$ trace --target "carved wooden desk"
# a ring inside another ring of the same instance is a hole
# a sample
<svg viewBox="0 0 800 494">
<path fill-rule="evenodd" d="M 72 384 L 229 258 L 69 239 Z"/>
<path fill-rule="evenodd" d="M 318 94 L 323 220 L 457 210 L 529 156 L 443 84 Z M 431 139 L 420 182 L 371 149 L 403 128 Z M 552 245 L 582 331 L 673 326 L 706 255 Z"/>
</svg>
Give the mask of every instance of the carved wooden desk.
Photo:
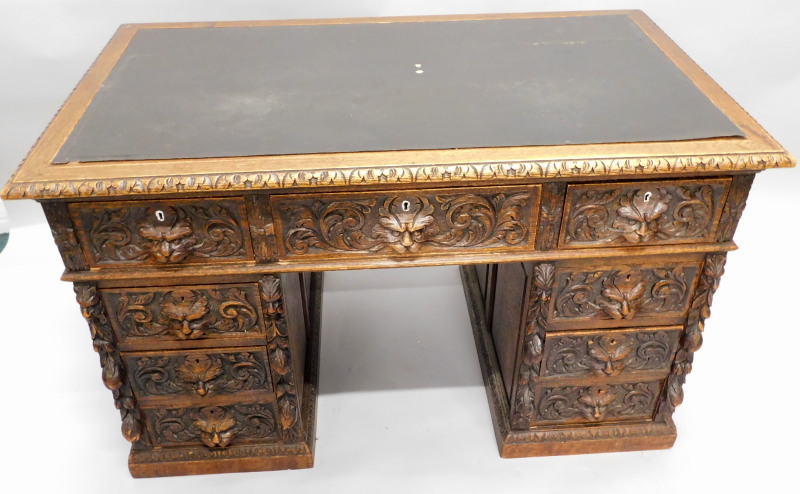
<svg viewBox="0 0 800 494">
<path fill-rule="evenodd" d="M 795 160 L 639 11 L 567 14 L 148 25 L 122 26 L 59 112 L 3 192 L 7 199 L 31 198 L 41 201 L 91 334 L 102 365 L 102 377 L 121 413 L 123 435 L 133 444 L 128 465 L 134 477 L 311 467 L 313 456 L 322 277 L 324 270 L 460 264 L 501 455 L 506 457 L 667 448 L 677 437 L 671 414 L 683 398 L 682 387 L 696 350 L 753 177 L 761 169 L 793 166 Z"/>
</svg>

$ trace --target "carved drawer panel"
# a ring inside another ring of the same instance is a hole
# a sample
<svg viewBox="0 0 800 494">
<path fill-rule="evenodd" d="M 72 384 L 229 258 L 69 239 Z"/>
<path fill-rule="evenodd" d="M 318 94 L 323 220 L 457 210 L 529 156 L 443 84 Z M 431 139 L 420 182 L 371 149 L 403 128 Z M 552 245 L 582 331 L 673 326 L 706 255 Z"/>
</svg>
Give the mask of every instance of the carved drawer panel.
<svg viewBox="0 0 800 494">
<path fill-rule="evenodd" d="M 148 430 L 154 445 L 163 447 L 182 446 L 203 446 L 215 449 L 223 449 L 231 445 L 276 441 L 279 437 L 279 432 L 274 405 L 270 403 L 251 403 L 223 406 L 215 406 L 180 408 L 159 408 L 143 410 Z"/>
<path fill-rule="evenodd" d="M 505 251 L 533 249 L 540 194 L 540 185 L 520 187 L 433 189 L 410 192 L 338 193 L 306 195 L 276 195 L 271 197 L 271 205 L 276 224 L 276 235 L 280 257 L 307 257 L 332 255 L 409 255 L 419 252 L 459 252 L 491 250 Z"/>
<path fill-rule="evenodd" d="M 77 228 L 79 237 L 88 261 L 93 266 L 139 264 L 171 265 L 189 263 L 248 261 L 253 260 L 253 255 L 244 200 L 240 198 L 218 198 L 214 199 L 179 200 L 143 202 L 133 201 L 78 203 L 70 205 L 70 211 Z"/>
<path fill-rule="evenodd" d="M 535 402 L 532 425 L 549 425 L 582 423 L 586 424 L 617 421 L 651 420 L 659 399 L 662 381 L 647 381 L 615 384 L 609 383 L 586 385 L 557 385 L 539 384 L 534 392 Z"/>
<path fill-rule="evenodd" d="M 261 310 L 258 285 L 254 283 L 243 284 L 113 289 L 102 290 L 102 295 L 113 327 L 120 342 L 128 346 L 145 343 L 208 339 L 238 339 L 264 335 L 261 319 Z"/>
<path fill-rule="evenodd" d="M 641 371 L 662 371 L 666 377 L 677 349 L 682 326 L 671 327 L 591 332 L 586 331 L 551 333 L 546 335 L 540 377 L 584 377 L 592 376 L 609 377 Z"/>
<path fill-rule="evenodd" d="M 271 381 L 268 360 L 265 347 L 248 347 L 213 350 L 208 349 L 185 351 L 123 353 L 122 357 L 136 397 L 142 402 L 159 397 L 181 397 L 190 398 L 197 402 L 224 395 L 240 394 L 244 393 L 249 395 L 271 393 Z"/>
<path fill-rule="evenodd" d="M 553 291 L 547 316 L 547 330 L 552 331 L 570 329 L 581 329 L 680 324 L 684 322 L 700 267 L 700 261 L 675 262 L 657 261 L 645 261 L 637 263 L 610 260 L 600 263 L 584 263 L 557 266 Z"/>
<path fill-rule="evenodd" d="M 581 248 L 596 247 L 713 242 L 730 182 L 730 178 L 667 182 L 662 181 L 642 182 L 629 182 L 569 185 L 567 189 L 559 246 L 563 248 Z"/>
</svg>

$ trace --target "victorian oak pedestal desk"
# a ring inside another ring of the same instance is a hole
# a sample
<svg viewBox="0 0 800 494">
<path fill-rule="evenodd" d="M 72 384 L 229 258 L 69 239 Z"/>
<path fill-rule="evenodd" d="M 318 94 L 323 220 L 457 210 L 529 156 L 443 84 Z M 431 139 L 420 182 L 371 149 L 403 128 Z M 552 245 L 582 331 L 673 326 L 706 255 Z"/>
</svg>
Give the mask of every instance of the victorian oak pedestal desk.
<svg viewBox="0 0 800 494">
<path fill-rule="evenodd" d="M 323 271 L 329 270 L 459 264 L 501 456 L 510 457 L 669 448 L 677 436 L 671 417 L 702 339 L 703 326 L 756 171 L 794 165 L 794 159 L 641 12 L 613 12 L 224 23 L 123 25 L 73 92 L 2 193 L 6 199 L 36 198 L 42 205 L 101 362 L 103 381 L 121 414 L 123 436 L 132 443 L 129 471 L 139 477 L 312 467 Z"/>
</svg>

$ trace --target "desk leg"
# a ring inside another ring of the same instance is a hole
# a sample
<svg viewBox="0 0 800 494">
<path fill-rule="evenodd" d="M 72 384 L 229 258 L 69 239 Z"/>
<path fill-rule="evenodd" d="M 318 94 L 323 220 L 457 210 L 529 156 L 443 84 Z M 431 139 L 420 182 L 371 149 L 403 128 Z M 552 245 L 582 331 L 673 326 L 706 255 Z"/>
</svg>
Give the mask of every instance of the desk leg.
<svg viewBox="0 0 800 494">
<path fill-rule="evenodd" d="M 482 291 L 479 272 L 475 266 L 461 266 L 461 273 L 480 364 L 487 394 L 497 442 L 501 457 L 507 458 L 657 449 L 672 447 L 676 437 L 676 430 L 669 413 L 657 413 L 654 420 L 625 423 L 576 424 L 571 426 L 534 426 L 524 419 L 524 410 L 518 410 L 510 404 L 529 400 L 515 400 L 515 393 L 525 392 L 516 376 L 518 368 L 516 361 L 519 345 L 536 345 L 536 341 L 528 341 L 523 332 L 531 317 L 536 318 L 538 304 L 549 299 L 549 289 L 546 278 L 549 264 L 512 263 L 498 265 L 494 295 L 495 312 L 491 329 L 487 323 L 485 306 L 488 293 Z"/>
</svg>

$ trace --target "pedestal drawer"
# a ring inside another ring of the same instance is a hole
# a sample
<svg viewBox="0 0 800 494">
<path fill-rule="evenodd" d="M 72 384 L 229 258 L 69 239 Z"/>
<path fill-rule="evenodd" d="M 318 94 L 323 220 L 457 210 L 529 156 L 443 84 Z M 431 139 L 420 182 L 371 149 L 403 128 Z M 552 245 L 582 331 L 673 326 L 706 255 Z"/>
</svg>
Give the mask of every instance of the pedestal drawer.
<svg viewBox="0 0 800 494">
<path fill-rule="evenodd" d="M 546 425 L 611 422 L 618 421 L 651 420 L 660 396 L 663 381 L 659 380 L 649 380 L 640 382 L 602 383 L 589 385 L 581 384 L 572 385 L 568 384 L 540 383 L 535 390 L 536 401 L 533 425 Z"/>
<path fill-rule="evenodd" d="M 139 264 L 174 265 L 174 264 L 243 261 L 252 261 L 254 257 L 250 237 L 244 198 L 217 198 L 184 200 L 95 202 L 70 204 L 70 213 L 76 226 L 79 239 L 90 266 L 115 266 Z"/>
<path fill-rule="evenodd" d="M 206 340 L 219 346 L 232 343 L 242 345 L 244 340 L 251 344 L 263 338 L 264 332 L 258 283 L 253 283 L 236 284 L 106 289 L 101 292 L 112 325 L 122 348 L 130 350 L 137 349 L 177 347 L 181 342 Z"/>
<path fill-rule="evenodd" d="M 547 331 L 557 331 L 575 329 L 616 328 L 638 326 L 659 326 L 683 324 L 688 310 L 702 261 L 686 257 L 684 261 L 657 257 L 633 260 L 615 258 L 601 261 L 589 260 L 561 262 L 555 267 L 553 292 L 547 308 Z"/>
<path fill-rule="evenodd" d="M 620 182 L 568 185 L 559 244 L 560 248 L 593 248 L 607 246 L 624 246 L 711 242 L 715 241 L 717 228 L 731 178 L 674 181 Z"/>
<path fill-rule="evenodd" d="M 413 191 L 279 195 L 271 196 L 270 204 L 275 222 L 275 231 L 280 258 L 311 258 L 319 256 L 394 256 L 421 253 L 461 253 L 486 250 L 507 251 L 533 249 L 541 187 L 537 185 L 516 187 L 425 189 Z"/>
<path fill-rule="evenodd" d="M 662 371 L 666 376 L 677 350 L 682 326 L 659 328 L 640 328 L 624 330 L 611 330 L 599 332 L 577 331 L 550 333 L 546 335 L 540 373 L 541 377 L 570 378 L 596 376 L 603 377 L 610 377 L 644 371 Z"/>
<path fill-rule="evenodd" d="M 222 449 L 232 445 L 276 441 L 280 438 L 274 403 L 259 403 L 236 404 L 224 406 L 215 406 L 176 408 L 171 407 L 148 409 L 144 411 L 146 426 L 154 445 L 160 447 L 201 446 L 217 449 Z"/>
<path fill-rule="evenodd" d="M 229 400 L 236 399 L 240 401 L 271 395 L 272 388 L 266 347 L 248 347 L 219 350 L 205 350 L 122 353 L 122 358 L 135 395 L 143 407 L 158 402 L 175 403 L 181 401 L 200 403 L 219 401 L 221 397 L 230 396 Z"/>
</svg>

